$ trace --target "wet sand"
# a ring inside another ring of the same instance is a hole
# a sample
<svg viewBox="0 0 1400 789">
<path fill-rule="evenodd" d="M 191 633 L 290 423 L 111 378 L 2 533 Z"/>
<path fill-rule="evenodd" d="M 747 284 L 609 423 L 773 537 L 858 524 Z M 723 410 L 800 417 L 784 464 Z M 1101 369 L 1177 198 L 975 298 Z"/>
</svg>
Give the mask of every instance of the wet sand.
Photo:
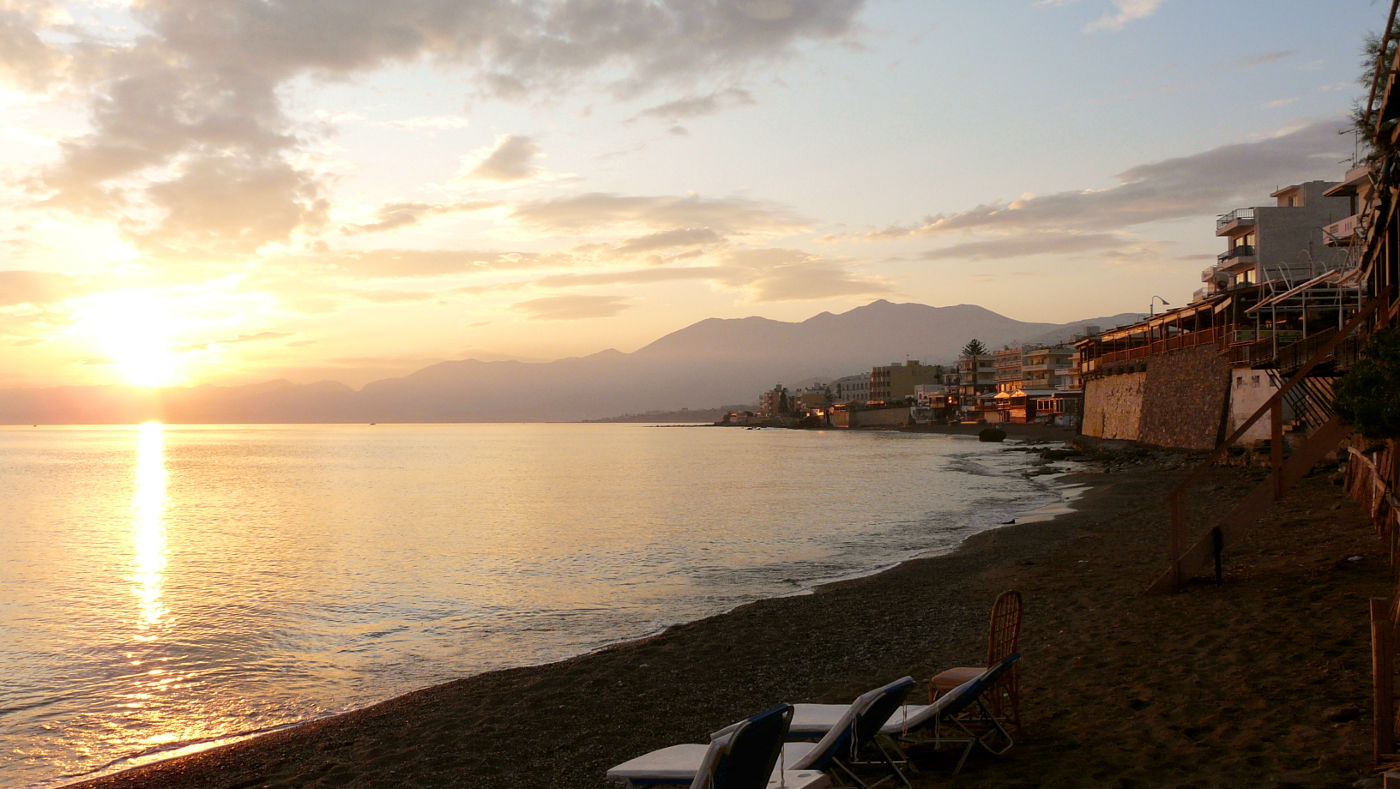
<svg viewBox="0 0 1400 789">
<path fill-rule="evenodd" d="M 1272 509 L 1249 543 L 1227 554 L 1224 584 L 1198 583 L 1182 594 L 1146 597 L 1141 592 L 1163 567 L 1167 490 L 1185 474 L 1183 461 L 1156 455 L 1116 461 L 1075 478 L 1090 487 L 1073 512 L 1049 521 L 1014 525 L 974 537 L 954 554 L 911 561 L 881 574 L 823 587 L 811 595 L 763 601 L 633 642 L 550 665 L 493 672 L 418 691 L 363 710 L 80 784 L 87 788 L 329 786 L 602 787 L 607 767 L 654 748 L 684 741 L 704 742 L 707 732 L 780 701 L 848 701 L 860 692 L 906 673 L 925 678 L 940 668 L 983 661 L 989 604 L 1005 588 L 1021 589 L 1026 602 L 1021 648 L 1025 731 L 1005 758 L 976 754 L 956 780 L 938 753 L 915 778 L 915 786 L 1346 786 L 1371 776 L 1367 597 L 1393 594 L 1393 577 L 1366 518 L 1326 472 L 1317 473 Z M 1213 470 L 1195 498 L 1201 504 L 1241 494 L 1260 477 L 1254 470 Z"/>
</svg>

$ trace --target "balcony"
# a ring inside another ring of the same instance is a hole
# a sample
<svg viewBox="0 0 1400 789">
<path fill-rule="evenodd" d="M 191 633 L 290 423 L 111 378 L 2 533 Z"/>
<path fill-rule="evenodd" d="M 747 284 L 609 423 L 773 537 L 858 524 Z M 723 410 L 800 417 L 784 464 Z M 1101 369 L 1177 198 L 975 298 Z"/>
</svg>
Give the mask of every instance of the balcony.
<svg viewBox="0 0 1400 789">
<path fill-rule="evenodd" d="M 1303 331 L 1288 329 L 1234 329 L 1227 334 L 1227 345 L 1240 345 L 1264 342 L 1276 342 L 1280 345 L 1295 343 L 1303 339 Z"/>
<path fill-rule="evenodd" d="M 1338 247 L 1347 247 L 1352 245 L 1355 241 L 1360 222 L 1360 213 L 1324 226 L 1323 230 L 1325 243 L 1329 246 Z"/>
<path fill-rule="evenodd" d="M 1217 268 L 1220 273 L 1237 272 L 1253 269 L 1257 262 L 1256 252 L 1254 246 L 1241 244 L 1217 256 Z"/>
<path fill-rule="evenodd" d="M 1247 228 L 1252 228 L 1255 222 L 1254 208 L 1241 208 L 1219 216 L 1217 220 L 1216 236 L 1228 236 L 1233 235 Z"/>
<path fill-rule="evenodd" d="M 1215 282 L 1223 282 L 1228 279 L 1228 273 L 1215 266 L 1211 266 L 1202 270 L 1201 275 L 1201 281 L 1206 283 Z"/>
</svg>

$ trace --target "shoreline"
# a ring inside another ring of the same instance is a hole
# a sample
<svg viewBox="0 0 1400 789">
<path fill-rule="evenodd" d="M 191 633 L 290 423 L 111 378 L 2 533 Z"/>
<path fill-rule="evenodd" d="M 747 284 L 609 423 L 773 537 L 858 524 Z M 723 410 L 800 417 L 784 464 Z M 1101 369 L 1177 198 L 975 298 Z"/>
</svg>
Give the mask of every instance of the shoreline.
<svg viewBox="0 0 1400 789">
<path fill-rule="evenodd" d="M 1006 476 L 1036 477 L 1043 489 L 1059 497 L 1056 501 L 1016 511 L 1013 520 L 991 526 L 966 537 L 951 547 L 933 548 L 908 555 L 888 563 L 823 579 L 795 590 L 737 604 L 732 608 L 695 619 L 666 624 L 655 630 L 604 643 L 577 654 L 551 661 L 500 668 L 455 678 L 398 694 L 363 706 L 308 719 L 280 724 L 252 731 L 217 736 L 201 742 L 174 743 L 164 748 L 114 759 L 105 766 L 83 775 L 53 778 L 26 785 L 26 789 L 64 789 L 92 784 L 108 778 L 260 739 L 268 735 L 285 732 L 355 714 L 418 692 L 500 671 L 542 668 L 661 636 L 672 629 L 727 615 L 745 607 L 766 601 L 810 596 L 827 586 L 863 580 L 892 571 L 910 562 L 950 555 L 961 550 L 965 543 L 976 536 L 1017 524 L 1045 521 L 1073 511 L 1073 502 L 1083 494 L 1085 486 L 1061 482 L 1081 472 L 1074 470 L 1036 471 L 1037 466 L 1047 468 L 1047 461 L 1037 458 L 1037 450 L 1055 444 L 1060 438 L 1050 439 L 1043 435 L 1044 426 L 1018 426 L 1031 428 L 1028 435 L 1011 435 L 999 448 L 1004 452 L 1022 452 L 1025 456 L 1017 469 L 1000 472 Z M 935 433 L 962 439 L 975 439 L 977 426 L 952 425 L 950 429 L 903 431 Z M 689 427 L 712 426 L 697 423 L 693 425 L 654 425 L 661 427 Z"/>
<path fill-rule="evenodd" d="M 601 787 L 607 767 L 659 746 L 704 739 L 708 732 L 780 700 L 841 702 L 896 675 L 926 676 L 950 665 L 974 665 L 985 653 L 986 615 L 995 594 L 1013 586 L 1026 594 L 1022 679 L 1027 731 L 1004 760 L 975 756 L 956 784 L 980 786 L 1097 785 L 1117 778 L 1168 785 L 1254 783 L 1267 774 L 1300 783 L 1350 784 L 1369 774 L 1369 721 L 1360 710 L 1370 696 L 1365 597 L 1393 591 L 1388 566 L 1363 514 L 1320 474 L 1275 508 L 1274 526 L 1228 557 L 1225 585 L 1199 584 L 1184 594 L 1147 598 L 1140 594 L 1161 562 L 1162 497 L 1181 470 L 1117 464 L 1104 472 L 1071 475 L 1088 484 L 1074 512 L 1045 521 L 1008 525 L 971 536 L 950 554 L 909 560 L 879 574 L 822 585 L 810 594 L 769 599 L 555 663 L 495 671 L 416 691 L 363 709 L 228 745 L 79 783 L 75 787 L 400 786 Z M 1238 495 L 1256 479 L 1248 469 L 1214 469 L 1206 481 L 1215 494 Z M 917 777 L 915 786 L 944 786 L 948 771 L 937 764 Z"/>
</svg>

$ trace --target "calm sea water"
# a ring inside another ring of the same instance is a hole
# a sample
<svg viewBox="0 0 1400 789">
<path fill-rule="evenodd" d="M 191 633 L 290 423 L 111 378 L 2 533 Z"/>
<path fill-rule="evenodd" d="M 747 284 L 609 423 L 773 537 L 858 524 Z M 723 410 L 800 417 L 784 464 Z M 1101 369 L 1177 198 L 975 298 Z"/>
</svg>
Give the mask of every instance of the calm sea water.
<svg viewBox="0 0 1400 789">
<path fill-rule="evenodd" d="M 1026 455 L 964 438 L 893 433 L 815 432 L 623 425 L 494 425 L 145 427 L 0 428 L 0 786 L 44 786 L 367 705 L 412 689 L 493 668 L 551 661 L 761 598 L 801 592 L 822 581 L 869 572 L 915 555 L 949 549 L 970 534 L 1059 499 L 1044 483 L 1019 476 Z"/>
</svg>

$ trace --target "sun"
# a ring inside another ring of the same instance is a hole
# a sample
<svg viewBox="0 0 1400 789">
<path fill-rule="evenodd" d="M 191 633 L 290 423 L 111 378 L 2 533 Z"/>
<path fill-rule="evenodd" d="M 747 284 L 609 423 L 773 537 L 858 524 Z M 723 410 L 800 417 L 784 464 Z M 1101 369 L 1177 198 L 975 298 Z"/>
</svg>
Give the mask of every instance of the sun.
<svg viewBox="0 0 1400 789">
<path fill-rule="evenodd" d="M 167 304 L 156 295 L 148 292 L 129 291 L 109 294 L 86 308 L 83 320 L 104 354 L 116 368 L 126 383 L 143 387 L 159 387 L 178 382 L 180 355 L 174 348 L 172 340 L 175 324 Z"/>
</svg>

